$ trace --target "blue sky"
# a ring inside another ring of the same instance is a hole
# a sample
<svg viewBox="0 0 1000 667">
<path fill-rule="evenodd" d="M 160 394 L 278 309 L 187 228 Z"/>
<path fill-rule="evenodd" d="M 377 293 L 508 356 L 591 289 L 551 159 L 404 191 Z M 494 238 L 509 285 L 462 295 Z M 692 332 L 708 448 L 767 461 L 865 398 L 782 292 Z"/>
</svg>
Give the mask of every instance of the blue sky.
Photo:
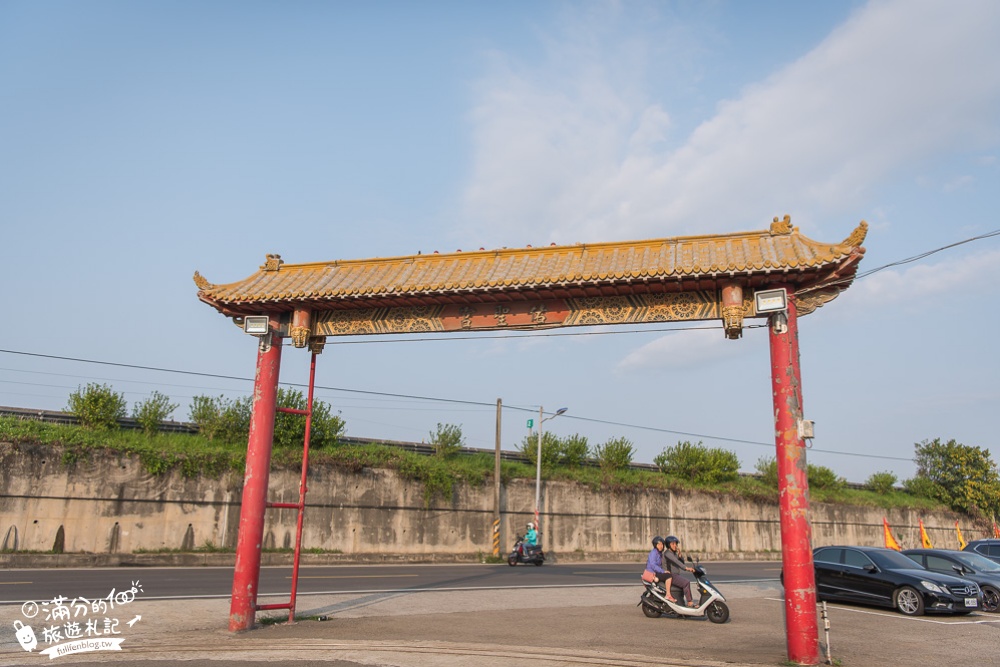
<svg viewBox="0 0 1000 667">
<path fill-rule="evenodd" d="M 785 213 L 811 239 L 838 243 L 863 219 L 871 225 L 862 272 L 998 229 L 1000 129 L 1000 5 L 985 0 L 872 2 L 434 2 L 5 2 L 0 5 L 0 213 L 5 241 L 4 329 L 0 344 L 0 405 L 62 410 L 70 391 L 87 382 L 109 382 L 133 404 L 155 390 L 171 395 L 183 421 L 192 396 L 250 393 L 243 381 L 52 359 L 44 355 L 248 378 L 254 373 L 256 342 L 196 298 L 195 269 L 217 284 L 245 278 L 275 251 L 290 263 L 476 248 L 625 240 L 761 229 Z M 567 406 L 569 413 L 545 424 L 561 435 L 580 433 L 596 444 L 616 435 L 630 438 L 644 463 L 681 439 L 734 450 L 747 470 L 774 451 L 767 335 L 750 329 L 741 341 L 725 341 L 720 329 L 668 331 L 653 326 L 636 334 L 398 342 L 387 339 L 331 340 L 317 370 L 319 396 L 342 413 L 350 435 L 420 441 L 439 423 L 461 424 L 470 446 L 493 447 L 496 398 L 505 403 L 502 441 L 507 450 L 523 439 L 530 410 Z M 857 482 L 883 469 L 910 478 L 914 442 L 939 437 L 997 450 L 993 412 L 1000 403 L 994 336 L 1000 325 L 991 287 L 1000 277 L 1000 242 L 994 236 L 875 273 L 799 323 L 805 410 L 817 433 L 809 459 Z M 283 381 L 305 382 L 309 355 L 289 348 L 283 356 Z M 408 399 L 384 394 L 456 399 L 483 405 Z"/>
</svg>

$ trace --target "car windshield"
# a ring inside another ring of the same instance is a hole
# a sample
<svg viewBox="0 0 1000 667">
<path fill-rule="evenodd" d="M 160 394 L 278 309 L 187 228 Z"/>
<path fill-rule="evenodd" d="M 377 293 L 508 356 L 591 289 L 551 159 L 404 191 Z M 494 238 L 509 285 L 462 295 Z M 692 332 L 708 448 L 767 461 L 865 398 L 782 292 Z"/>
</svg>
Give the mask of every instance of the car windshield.
<svg viewBox="0 0 1000 667">
<path fill-rule="evenodd" d="M 887 569 L 925 569 L 924 567 L 903 554 L 892 550 L 886 551 L 875 551 L 867 552 L 867 554 L 879 567 Z"/>
<path fill-rule="evenodd" d="M 983 573 L 1000 574 L 1000 564 L 978 554 L 967 552 L 957 552 L 952 555 L 955 559 L 979 572 Z"/>
</svg>

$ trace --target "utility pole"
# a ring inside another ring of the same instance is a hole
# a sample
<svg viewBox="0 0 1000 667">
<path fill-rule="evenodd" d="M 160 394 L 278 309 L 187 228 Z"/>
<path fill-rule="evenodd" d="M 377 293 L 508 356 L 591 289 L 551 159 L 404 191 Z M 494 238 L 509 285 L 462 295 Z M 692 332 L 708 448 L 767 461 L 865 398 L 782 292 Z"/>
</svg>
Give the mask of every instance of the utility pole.
<svg viewBox="0 0 1000 667">
<path fill-rule="evenodd" d="M 493 533 L 493 555 L 497 558 L 500 554 L 500 524 L 501 518 L 500 514 L 501 490 L 500 465 L 501 463 L 501 431 L 502 399 L 497 398 L 496 421 L 495 456 L 494 487 L 494 510 Z"/>
</svg>

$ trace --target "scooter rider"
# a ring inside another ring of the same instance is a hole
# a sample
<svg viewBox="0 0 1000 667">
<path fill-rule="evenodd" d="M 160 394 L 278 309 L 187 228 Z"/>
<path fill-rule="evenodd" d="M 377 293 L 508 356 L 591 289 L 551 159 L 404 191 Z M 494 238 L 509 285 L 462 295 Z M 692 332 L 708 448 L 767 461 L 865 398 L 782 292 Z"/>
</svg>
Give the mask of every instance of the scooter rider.
<svg viewBox="0 0 1000 667">
<path fill-rule="evenodd" d="M 537 546 L 538 540 L 538 534 L 533 523 L 529 522 L 527 525 L 527 531 L 525 537 L 525 544 L 532 546 Z"/>
<path fill-rule="evenodd" d="M 653 547 L 648 556 L 646 566 L 646 573 L 652 573 L 652 582 L 658 584 L 664 588 L 666 599 L 672 602 L 677 602 L 672 596 L 670 591 L 671 587 L 671 574 L 662 567 L 662 555 L 665 550 L 665 543 L 663 537 L 657 536 L 652 539 Z"/>
<path fill-rule="evenodd" d="M 665 538 L 666 548 L 662 552 L 662 566 L 673 576 L 674 584 L 683 590 L 684 596 L 688 606 L 696 606 L 693 600 L 691 589 L 691 582 L 689 578 L 680 573 L 687 572 L 693 573 L 694 569 L 685 565 L 679 554 L 679 539 L 675 536 L 671 535 Z"/>
</svg>

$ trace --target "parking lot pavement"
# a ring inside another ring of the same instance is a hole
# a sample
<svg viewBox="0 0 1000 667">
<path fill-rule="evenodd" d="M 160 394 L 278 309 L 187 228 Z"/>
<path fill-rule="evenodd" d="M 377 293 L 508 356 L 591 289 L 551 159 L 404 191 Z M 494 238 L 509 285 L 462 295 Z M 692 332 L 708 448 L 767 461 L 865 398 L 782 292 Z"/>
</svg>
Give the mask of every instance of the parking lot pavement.
<svg viewBox="0 0 1000 667">
<path fill-rule="evenodd" d="M 786 650 L 781 589 L 776 585 L 729 584 L 723 587 L 732 611 L 730 622 L 718 626 L 705 620 L 647 619 L 637 606 L 639 586 L 300 596 L 298 614 L 328 618 L 268 626 L 235 635 L 226 631 L 228 600 L 134 601 L 131 611 L 143 617 L 127 634 L 121 652 L 103 652 L 59 657 L 59 667 L 107 662 L 155 667 L 205 667 L 223 662 L 270 662 L 298 667 L 378 665 L 383 666 L 508 667 L 511 661 L 529 656 L 538 667 L 567 667 L 571 665 L 745 666 L 785 664 Z M 921 664 L 979 655 L 995 655 L 1000 648 L 1000 618 L 980 613 L 962 617 L 906 617 L 889 610 L 829 605 L 832 656 L 844 666 Z M 0 642 L 0 665 L 33 665 L 46 658 L 22 651 L 8 631 Z M 5 627 L 10 627 L 10 608 L 0 608 Z M 819 621 L 821 654 L 827 649 Z"/>
</svg>

